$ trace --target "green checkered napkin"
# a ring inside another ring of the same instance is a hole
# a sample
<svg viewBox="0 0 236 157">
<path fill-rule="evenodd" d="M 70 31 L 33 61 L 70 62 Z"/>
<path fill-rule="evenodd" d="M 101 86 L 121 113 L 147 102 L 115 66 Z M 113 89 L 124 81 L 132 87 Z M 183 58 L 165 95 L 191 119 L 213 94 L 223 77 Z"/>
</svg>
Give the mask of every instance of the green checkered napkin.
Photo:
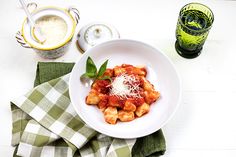
<svg viewBox="0 0 236 157">
<path fill-rule="evenodd" d="M 118 139 L 106 136 L 95 131 L 84 123 L 76 113 L 71 104 L 68 91 L 69 72 L 70 72 L 74 64 L 72 63 L 39 63 L 37 69 L 35 84 L 36 87 L 23 96 L 11 102 L 13 124 L 12 137 L 12 145 L 17 147 L 14 153 L 14 156 L 34 157 L 48 157 L 46 156 L 63 157 L 81 156 L 84 157 L 127 157 L 132 156 L 136 157 L 153 156 L 158 156 L 164 154 L 165 150 L 165 140 L 161 130 L 156 132 L 151 135 L 142 138 L 125 140 L 126 139 Z"/>
</svg>

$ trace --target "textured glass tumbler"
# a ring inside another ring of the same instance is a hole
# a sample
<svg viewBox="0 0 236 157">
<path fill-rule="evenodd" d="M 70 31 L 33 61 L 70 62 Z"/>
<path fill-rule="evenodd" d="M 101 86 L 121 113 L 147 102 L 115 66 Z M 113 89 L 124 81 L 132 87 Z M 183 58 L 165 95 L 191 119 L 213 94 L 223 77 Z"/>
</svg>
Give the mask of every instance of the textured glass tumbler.
<svg viewBox="0 0 236 157">
<path fill-rule="evenodd" d="M 214 16 L 211 10 L 206 6 L 202 4 L 198 3 L 190 3 L 186 5 L 180 10 L 176 30 L 176 39 L 175 48 L 179 55 L 186 58 L 194 58 L 200 55 L 202 49 L 209 32 L 212 26 L 214 20 Z"/>
</svg>

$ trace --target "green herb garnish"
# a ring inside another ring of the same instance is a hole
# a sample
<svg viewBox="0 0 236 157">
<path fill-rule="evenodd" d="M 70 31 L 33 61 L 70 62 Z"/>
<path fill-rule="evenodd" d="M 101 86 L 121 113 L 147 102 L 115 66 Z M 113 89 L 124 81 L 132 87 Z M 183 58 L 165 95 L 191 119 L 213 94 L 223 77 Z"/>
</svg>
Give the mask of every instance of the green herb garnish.
<svg viewBox="0 0 236 157">
<path fill-rule="evenodd" d="M 108 76 L 106 76 L 102 77 L 102 76 L 105 72 L 107 67 L 108 60 L 105 61 L 100 67 L 97 73 L 97 68 L 91 57 L 90 56 L 87 58 L 86 65 L 86 71 L 82 76 L 81 74 L 81 78 L 85 78 L 98 79 L 105 80 L 107 79 L 111 81 L 113 80 Z"/>
</svg>

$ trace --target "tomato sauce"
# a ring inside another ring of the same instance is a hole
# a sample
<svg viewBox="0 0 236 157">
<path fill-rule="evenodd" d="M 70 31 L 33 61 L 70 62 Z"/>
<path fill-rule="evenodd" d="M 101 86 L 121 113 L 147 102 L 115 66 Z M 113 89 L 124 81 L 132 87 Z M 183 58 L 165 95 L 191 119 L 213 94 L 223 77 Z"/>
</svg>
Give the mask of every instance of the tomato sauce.
<svg viewBox="0 0 236 157">
<path fill-rule="evenodd" d="M 98 91 L 103 94 L 108 94 L 110 89 L 109 85 L 111 84 L 109 80 L 96 80 L 94 87 L 94 89 Z"/>
<path fill-rule="evenodd" d="M 125 103 L 126 99 L 122 99 L 116 96 L 110 95 L 108 99 L 108 106 L 113 106 L 121 108 L 123 108 Z"/>
</svg>

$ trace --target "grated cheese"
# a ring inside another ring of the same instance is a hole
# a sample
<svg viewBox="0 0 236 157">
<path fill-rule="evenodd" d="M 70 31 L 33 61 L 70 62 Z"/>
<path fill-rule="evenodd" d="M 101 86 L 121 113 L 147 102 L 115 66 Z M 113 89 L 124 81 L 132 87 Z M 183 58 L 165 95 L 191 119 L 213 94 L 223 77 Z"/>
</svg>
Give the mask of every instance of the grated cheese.
<svg viewBox="0 0 236 157">
<path fill-rule="evenodd" d="M 140 98 L 139 90 L 140 90 L 139 84 L 137 80 L 134 75 L 131 75 L 123 74 L 121 75 L 116 77 L 112 83 L 111 86 L 110 95 L 118 96 L 118 97 L 122 98 L 126 98 L 131 97 Z"/>
<path fill-rule="evenodd" d="M 48 16 L 44 16 L 37 20 L 36 23 L 39 26 L 42 33 L 45 36 L 46 40 L 43 44 L 43 45 L 48 46 L 52 46 L 56 45 L 61 42 L 64 38 L 67 32 L 67 25 L 65 21 L 60 17 L 58 16 L 50 15 Z"/>
</svg>

